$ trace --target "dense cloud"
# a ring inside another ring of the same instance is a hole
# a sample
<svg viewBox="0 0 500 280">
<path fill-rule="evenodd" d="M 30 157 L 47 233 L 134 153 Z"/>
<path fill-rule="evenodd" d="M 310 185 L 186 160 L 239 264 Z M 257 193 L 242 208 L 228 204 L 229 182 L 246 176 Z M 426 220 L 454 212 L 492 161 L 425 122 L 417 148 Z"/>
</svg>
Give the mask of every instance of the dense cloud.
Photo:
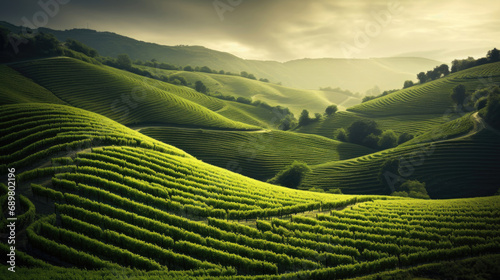
<svg viewBox="0 0 500 280">
<path fill-rule="evenodd" d="M 232 53 L 244 58 L 255 59 L 287 60 L 308 57 L 373 57 L 403 55 L 423 56 L 443 60 L 461 56 L 465 53 L 473 55 L 483 55 L 486 50 L 499 45 L 500 3 L 495 0 L 461 1 L 432 1 L 428 0 L 414 1 L 349 0 L 343 1 L 319 0 L 304 1 L 300 0 L 179 0 L 157 1 L 111 0 L 107 1 L 89 0 L 49 0 L 33 1 L 23 0 L 11 1 L 1 0 L 0 19 L 17 24 L 23 24 L 23 17 L 32 21 L 37 12 L 42 10 L 39 2 L 46 3 L 56 1 L 67 4 L 60 5 L 59 12 L 49 19 L 46 26 L 57 29 L 86 28 L 114 32 L 138 39 L 170 45 L 182 44 L 203 46 Z"/>
</svg>

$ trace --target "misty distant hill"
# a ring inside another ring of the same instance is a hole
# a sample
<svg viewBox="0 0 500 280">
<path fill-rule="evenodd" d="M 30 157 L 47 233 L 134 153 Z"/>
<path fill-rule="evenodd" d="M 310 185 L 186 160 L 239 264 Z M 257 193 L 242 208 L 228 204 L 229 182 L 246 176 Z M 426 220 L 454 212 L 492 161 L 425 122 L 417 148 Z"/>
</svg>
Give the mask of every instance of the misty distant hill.
<svg viewBox="0 0 500 280">
<path fill-rule="evenodd" d="M 321 87 L 340 87 L 355 92 L 363 93 L 377 85 L 381 90 L 401 88 L 404 81 L 409 79 L 416 80 L 416 74 L 421 71 L 426 71 L 442 63 L 440 61 L 416 57 L 406 57 L 355 59 L 332 58 L 312 59 L 302 59 L 285 62 L 249 60 L 243 59 L 229 53 L 217 51 L 200 46 L 168 46 L 145 42 L 110 32 L 99 32 L 88 29 L 55 30 L 41 27 L 40 31 L 54 34 L 59 40 L 64 41 L 68 38 L 76 39 L 97 50 L 101 55 L 115 57 L 119 54 L 125 53 L 135 60 L 139 59 L 144 61 L 152 59 L 181 66 L 207 66 L 213 69 L 234 72 L 246 71 L 253 74 L 258 78 L 266 78 L 275 83 L 280 82 L 286 86 L 308 89 L 317 89 Z M 1 25 L 18 32 L 21 28 L 5 22 L 0 22 Z"/>
</svg>

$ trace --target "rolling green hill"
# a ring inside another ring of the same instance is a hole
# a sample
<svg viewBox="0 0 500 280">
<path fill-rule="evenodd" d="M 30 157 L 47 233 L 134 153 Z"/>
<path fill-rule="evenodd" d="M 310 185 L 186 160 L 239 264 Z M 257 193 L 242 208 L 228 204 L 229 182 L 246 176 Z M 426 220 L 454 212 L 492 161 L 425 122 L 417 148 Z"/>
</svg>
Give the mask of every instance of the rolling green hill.
<svg viewBox="0 0 500 280">
<path fill-rule="evenodd" d="M 0 65 L 0 84 L 2 89 L 0 92 L 0 96 L 3 104 L 10 104 L 23 103 L 36 102 L 60 104 L 66 104 L 64 102 L 51 93 L 51 92 L 32 81 L 6 65 Z"/>
<path fill-rule="evenodd" d="M 276 130 L 280 110 L 217 99 L 186 88 L 113 68 L 66 57 L 52 57 L 0 65 L 0 178 L 0 236 L 15 243 L 0 242 L 0 252 L 11 261 L 0 264 L 0 279 L 238 279 L 244 280 L 346 279 L 475 278 L 496 279 L 500 262 L 500 202 L 498 176 L 500 169 L 500 133 L 487 124 L 478 112 L 453 112 L 450 91 L 458 84 L 464 84 L 469 92 L 500 82 L 500 63 L 488 64 L 462 71 L 361 104 L 288 132 Z M 430 68 L 431 61 L 405 58 L 356 60 L 306 59 L 283 63 L 250 61 L 200 47 L 167 47 L 140 42 L 114 34 L 82 30 L 54 31 L 60 36 L 81 36 L 111 52 L 129 52 L 161 60 L 165 54 L 172 58 L 226 70 L 241 69 L 263 77 L 285 77 L 291 84 L 333 86 L 355 85 L 362 88 L 375 82 L 391 84 L 396 79 Z M 295 89 L 229 75 L 159 70 L 162 76 L 182 75 L 191 83 L 201 80 L 214 92 L 266 101 L 270 104 L 290 107 L 297 114 L 303 107 L 321 113 L 329 103 L 353 104 L 354 98 L 324 91 Z M 375 120 L 381 128 L 414 134 L 415 138 L 397 147 L 376 152 L 362 146 L 332 140 L 333 131 L 360 119 Z M 423 182 L 431 200 L 386 195 L 400 190 L 378 177 L 388 160 L 398 160 L 390 170 L 400 181 L 415 180 Z M 297 190 L 258 181 L 270 178 L 295 160 L 305 161 L 311 168 Z M 490 95 L 484 118 L 489 121 L 495 105 Z M 344 194 L 306 191 L 324 189 L 340 188 Z M 8 271 L 15 265 L 15 273 Z"/>
<path fill-rule="evenodd" d="M 404 145 L 391 149 L 351 159 L 312 166 L 313 171 L 305 179 L 304 184 L 326 188 L 341 188 L 344 193 L 366 193 L 388 194 L 392 192 L 390 188 L 378 180 L 378 174 L 383 163 L 389 159 L 400 159 L 400 169 L 405 175 L 403 179 L 416 179 L 427 184 L 427 191 L 431 198 L 445 198 L 468 197 L 491 195 L 498 191 L 497 175 L 500 170 L 500 165 L 496 159 L 500 156 L 500 139 L 497 132 L 486 128 L 474 130 L 473 126 L 474 122 L 467 119 L 474 117 L 469 114 L 460 119 L 444 124 Z"/>
<path fill-rule="evenodd" d="M 279 131 L 273 131 L 267 130 L 251 132 L 236 132 L 194 129 L 174 128 L 159 128 L 151 127 L 142 129 L 140 132 L 153 138 L 182 149 L 187 152 L 208 163 L 231 170 L 256 179 L 265 180 L 270 178 L 295 160 L 302 161 L 308 164 L 317 164 L 361 156 L 374 151 L 362 146 L 337 141 L 318 136 Z"/>
<path fill-rule="evenodd" d="M 350 111 L 374 116 L 407 115 L 430 114 L 441 114 L 447 109 L 451 109 L 452 105 L 452 101 L 450 97 L 453 87 L 459 84 L 463 84 L 469 93 L 496 83 L 500 83 L 500 62 L 496 62 L 474 67 L 448 75 L 446 77 L 398 91 L 394 93 L 357 105 L 348 109 Z"/>
<path fill-rule="evenodd" d="M 398 133 L 406 132 L 415 135 L 426 132 L 429 129 L 433 127 L 438 126 L 450 120 L 450 117 L 454 118 L 456 114 L 440 114 L 418 115 L 410 115 L 400 116 L 396 115 L 392 116 L 376 117 L 372 117 L 368 115 L 364 115 L 347 111 L 341 111 L 332 116 L 326 117 L 316 122 L 296 128 L 294 132 L 313 134 L 324 136 L 329 138 L 333 138 L 336 129 L 349 127 L 352 123 L 358 120 L 374 120 L 379 126 L 383 130 L 391 129 Z"/>
<path fill-rule="evenodd" d="M 16 63 L 9 66 L 48 90 L 61 100 L 73 106 L 99 113 L 125 124 L 157 123 L 173 125 L 182 125 L 196 127 L 210 127 L 222 129 L 235 129 L 246 130 L 257 129 L 257 127 L 230 120 L 200 105 L 201 104 L 213 109 L 220 109 L 223 105 L 217 100 L 202 96 L 189 89 L 166 84 L 157 87 L 158 81 L 152 81 L 124 71 L 105 66 L 100 66 L 65 57 L 59 57 Z"/>
<path fill-rule="evenodd" d="M 273 82 L 281 82 L 286 86 L 304 89 L 316 89 L 327 86 L 338 87 L 362 93 L 376 85 L 383 90 L 387 89 L 400 88 L 405 80 L 414 80 L 416 73 L 433 68 L 441 63 L 437 61 L 423 58 L 413 57 L 402 58 L 398 57 L 388 58 L 353 59 L 335 59 L 331 58 L 313 59 L 302 59 L 284 62 L 270 61 L 246 60 L 225 52 L 216 51 L 200 46 L 167 46 L 144 42 L 110 32 L 99 32 L 87 29 L 55 30 L 47 28 L 39 28 L 41 32 L 54 34 L 61 42 L 69 38 L 75 39 L 97 50 L 101 55 L 113 57 L 123 53 L 128 54 L 131 58 L 146 61 L 153 59 L 180 66 L 207 66 L 213 69 L 239 73 L 245 71 L 252 73 L 258 78 L 266 78 Z M 3 26 L 18 33 L 22 28 L 5 22 L 0 22 Z M 355 80 L 351 77 L 360 77 Z"/>
<path fill-rule="evenodd" d="M 397 132 L 407 132 L 414 135 L 427 132 L 431 128 L 462 116 L 454 112 L 454 106 L 450 95 L 454 86 L 462 84 L 466 87 L 467 94 L 479 89 L 500 83 L 500 62 L 497 62 L 467 69 L 427 83 L 400 90 L 385 96 L 348 108 L 346 112 L 340 112 L 319 122 L 315 122 L 310 125 L 298 128 L 298 132 L 317 134 L 332 138 L 334 130 L 342 127 L 347 128 L 354 120 L 367 119 L 376 121 L 382 129 L 391 129 Z"/>
<path fill-rule="evenodd" d="M 20 206 L 17 213 L 17 240 L 24 240 L 16 245 L 16 278 L 26 279 L 82 277 L 86 278 L 119 277 L 178 279 L 222 279 L 232 276 L 247 275 L 247 279 L 325 279 L 354 277 L 423 264 L 500 253 L 500 221 L 497 214 L 500 204 L 499 197 L 446 200 L 422 200 L 377 196 L 323 194 L 289 189 L 260 182 L 202 162 L 173 147 L 154 140 L 97 114 L 63 105 L 29 103 L 0 106 L 1 149 L 9 153 L 1 157 L 2 173 L 14 173 Z M 7 200 L 7 187 L 2 183 L 0 200 L 3 206 Z M 2 243 L 1 252 L 7 254 L 10 249 Z M 1 274 L 10 273 L 3 264 Z M 8 223 L 4 216 L 1 223 Z"/>
<path fill-rule="evenodd" d="M 142 66 L 142 68 L 158 75 L 171 76 L 180 76 L 185 78 L 189 83 L 194 84 L 197 80 L 202 82 L 209 88 L 210 93 L 249 98 L 255 100 L 261 100 L 273 106 L 278 105 L 289 108 L 296 116 L 304 109 L 309 109 L 312 113 L 316 112 L 323 113 L 326 107 L 331 104 L 337 104 L 340 106 L 353 102 L 357 104 L 361 102 L 360 98 L 352 97 L 341 92 L 337 92 L 314 90 L 307 90 L 297 89 L 250 79 L 232 75 L 215 74 L 200 72 L 194 72 L 170 70 L 165 70 Z"/>
</svg>

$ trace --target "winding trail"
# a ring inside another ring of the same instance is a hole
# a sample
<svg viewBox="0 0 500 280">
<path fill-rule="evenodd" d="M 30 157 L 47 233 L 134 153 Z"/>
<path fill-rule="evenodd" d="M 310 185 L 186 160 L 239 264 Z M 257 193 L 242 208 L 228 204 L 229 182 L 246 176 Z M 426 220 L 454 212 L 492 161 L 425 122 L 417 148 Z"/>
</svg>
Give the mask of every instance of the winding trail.
<svg viewBox="0 0 500 280">
<path fill-rule="evenodd" d="M 439 140 L 425 143 L 426 144 L 442 143 L 446 142 L 450 142 L 460 140 L 471 137 L 472 136 L 484 130 L 488 130 L 494 133 L 499 136 L 500 136 L 500 132 L 489 125 L 486 122 L 479 114 L 478 112 L 477 112 L 473 114 L 472 113 L 471 118 L 473 122 L 473 127 L 471 130 L 464 134 L 459 136 L 448 139 Z"/>
</svg>

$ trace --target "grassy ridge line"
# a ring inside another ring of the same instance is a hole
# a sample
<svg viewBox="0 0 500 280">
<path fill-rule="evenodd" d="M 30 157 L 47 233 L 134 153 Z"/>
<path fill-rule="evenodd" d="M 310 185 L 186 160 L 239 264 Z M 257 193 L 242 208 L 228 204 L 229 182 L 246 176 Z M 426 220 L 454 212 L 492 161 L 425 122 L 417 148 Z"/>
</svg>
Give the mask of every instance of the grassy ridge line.
<svg viewBox="0 0 500 280">
<path fill-rule="evenodd" d="M 331 138 L 335 129 L 346 128 L 356 120 L 375 120 L 383 130 L 390 129 L 400 133 L 405 132 L 416 135 L 428 132 L 429 128 L 444 124 L 452 119 L 460 117 L 460 114 L 454 114 L 452 109 L 454 105 L 450 97 L 453 87 L 462 83 L 466 88 L 467 92 L 471 93 L 478 89 L 486 87 L 491 84 L 500 83 L 500 62 L 475 67 L 452 74 L 446 77 L 398 91 L 385 96 L 348 108 L 346 112 L 339 112 L 332 116 L 306 126 L 298 127 L 297 132 L 316 134 Z"/>
<path fill-rule="evenodd" d="M 302 109 L 307 109 L 313 112 L 323 112 L 328 105 L 333 103 L 340 105 L 349 99 L 349 96 L 338 92 L 333 92 L 303 89 L 297 89 L 236 76 L 199 72 L 194 72 L 158 69 L 142 66 L 145 70 L 158 72 L 156 73 L 167 76 L 180 76 L 185 78 L 188 82 L 194 84 L 197 80 L 201 81 L 209 88 L 212 93 L 218 93 L 238 97 L 244 97 L 264 101 L 273 106 L 279 105 L 290 108 L 293 113 L 298 115 Z"/>
<path fill-rule="evenodd" d="M 0 88 L 2 89 L 0 92 L 0 97 L 3 105 L 7 104 L 24 103 L 36 102 L 60 104 L 65 104 L 65 102 L 61 100 L 45 88 L 42 87 L 31 80 L 25 77 L 18 72 L 6 65 L 0 65 Z"/>
<path fill-rule="evenodd" d="M 139 78 L 143 82 L 167 92 L 174 94 L 178 96 L 196 103 L 205 107 L 213 111 L 220 110 L 226 106 L 224 101 L 198 92 L 191 88 L 183 86 L 172 85 L 172 84 L 159 81 L 155 79 L 144 77 L 138 77 L 137 75 L 127 71 L 123 71 L 113 68 L 109 68 L 109 70 L 121 75 L 125 76 L 133 80 L 137 80 Z M 152 72 L 153 74 L 157 73 L 160 69 L 148 67 L 148 70 Z"/>
<path fill-rule="evenodd" d="M 266 128 L 276 128 L 279 124 L 279 119 L 280 115 L 274 113 L 270 110 L 261 107 L 257 107 L 252 105 L 244 104 L 237 102 L 228 101 L 224 101 L 226 105 L 222 109 L 215 111 L 219 114 L 233 120 L 249 124 Z"/>
<path fill-rule="evenodd" d="M 490 84 L 500 82 L 500 62 L 473 67 L 421 85 L 417 85 L 355 106 L 348 108 L 349 111 L 361 113 L 373 116 L 402 115 L 433 114 L 438 114 L 449 108 L 453 105 L 450 97 L 453 87 L 459 84 L 464 84 L 468 92 L 472 92 L 476 90 L 487 86 L 485 82 Z"/>
<path fill-rule="evenodd" d="M 91 146 L 129 143 L 135 145 L 139 145 L 184 157 L 192 157 L 183 151 L 139 133 L 109 119 L 95 113 L 64 105 L 33 103 L 0 106 L 2 113 L 0 124 L 5 133 L 0 139 L 1 163 L 6 164 L 22 163 L 31 164 L 36 161 L 52 155 L 46 153 L 70 152 L 91 147 Z M 80 142 L 69 142 L 69 139 L 80 139 Z M 26 121 L 28 119 L 34 121 Z"/>
<path fill-rule="evenodd" d="M 241 132 L 235 132 L 193 129 L 171 128 L 146 128 L 141 130 L 142 133 L 151 137 L 182 149 L 202 160 L 211 164 L 225 168 L 229 168 L 244 175 L 261 180 L 267 179 L 271 177 L 295 160 L 300 160 L 312 165 L 355 157 L 373 152 L 371 149 L 356 145 L 337 141 L 318 136 L 279 131 Z"/>
<path fill-rule="evenodd" d="M 10 66 L 48 89 L 61 99 L 72 105 L 101 114 L 124 124 L 151 123 L 169 123 L 183 125 L 189 125 L 201 127 L 215 127 L 227 129 L 256 129 L 256 127 L 230 120 L 198 104 L 156 87 L 149 85 L 147 80 L 143 80 L 142 77 L 109 67 L 93 65 L 70 58 L 61 57 L 17 63 Z M 177 89 L 178 94 L 185 89 Z"/>
<path fill-rule="evenodd" d="M 460 136 L 465 137 L 473 133 L 477 132 L 484 121 L 478 116 L 478 113 L 470 113 L 454 120 L 441 125 L 435 127 L 429 131 L 418 136 L 414 138 L 409 141 L 402 144 L 402 146 L 405 146 L 430 142 L 437 141 L 441 141 L 449 139 L 457 138 Z"/>
</svg>

